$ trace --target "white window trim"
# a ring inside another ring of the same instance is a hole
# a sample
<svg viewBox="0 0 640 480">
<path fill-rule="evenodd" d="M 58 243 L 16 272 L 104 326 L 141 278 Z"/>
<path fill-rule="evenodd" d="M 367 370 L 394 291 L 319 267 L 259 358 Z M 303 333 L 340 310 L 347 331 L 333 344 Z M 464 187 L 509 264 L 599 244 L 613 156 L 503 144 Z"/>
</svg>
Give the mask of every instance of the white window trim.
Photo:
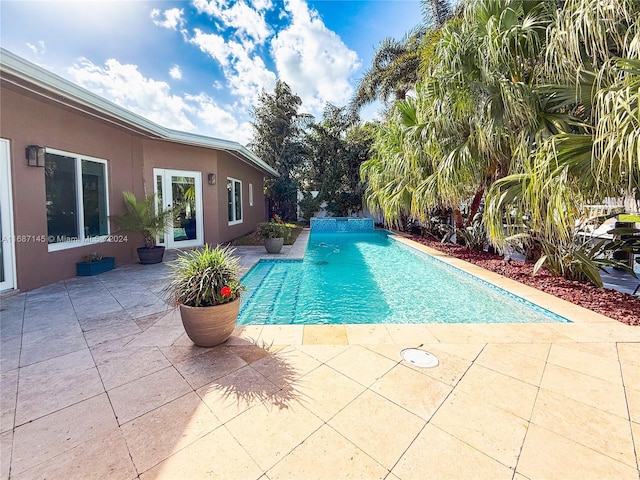
<svg viewBox="0 0 640 480">
<path fill-rule="evenodd" d="M 231 180 L 233 188 L 232 201 L 232 210 L 235 218 L 236 207 L 235 196 L 235 182 L 238 182 L 240 185 L 240 201 L 241 219 L 239 220 L 228 221 L 228 225 L 237 225 L 243 223 L 244 215 L 244 211 L 242 203 L 242 181 L 238 179 L 231 177 L 227 177 L 227 183 Z"/>
<path fill-rule="evenodd" d="M 0 178 L 0 199 L 5 207 L 2 218 L 2 235 L 14 240 L 14 215 L 12 189 L 13 189 L 11 171 L 11 154 L 10 141 L 4 138 L 0 138 L 0 149 L 2 149 L 0 161 L 2 164 L 0 167 L 6 174 L 6 178 Z M 2 247 L 7 253 L 4 260 L 5 264 L 5 280 L 8 288 L 13 289 L 17 288 L 17 278 L 15 248 L 15 241 L 5 242 L 1 239 L 4 243 Z M 7 268 L 7 261 L 11 260 Z"/>
<path fill-rule="evenodd" d="M 254 206 L 253 189 L 253 184 L 251 183 L 250 182 L 248 186 L 249 198 L 249 206 L 252 207 Z"/>
<path fill-rule="evenodd" d="M 78 214 L 77 218 L 79 235 L 77 239 L 72 241 L 63 242 L 48 244 L 48 251 L 51 252 L 64 250 L 81 247 L 86 245 L 106 242 L 110 236 L 110 225 L 107 221 L 107 235 L 86 238 L 84 235 L 84 209 L 81 202 L 82 196 L 82 169 L 81 164 L 82 160 L 105 164 L 105 183 L 106 213 L 109 218 L 109 193 L 108 166 L 108 162 L 104 159 L 79 154 L 50 148 L 46 148 L 46 153 L 70 157 L 75 159 L 76 185 L 76 207 Z"/>
</svg>

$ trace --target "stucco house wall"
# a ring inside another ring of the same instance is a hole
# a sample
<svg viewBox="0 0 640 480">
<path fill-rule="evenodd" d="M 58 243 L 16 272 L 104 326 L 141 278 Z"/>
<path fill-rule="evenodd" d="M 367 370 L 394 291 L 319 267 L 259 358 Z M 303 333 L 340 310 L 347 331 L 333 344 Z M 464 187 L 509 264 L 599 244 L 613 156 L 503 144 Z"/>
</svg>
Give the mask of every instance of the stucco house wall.
<svg viewBox="0 0 640 480">
<path fill-rule="evenodd" d="M 116 266 L 137 261 L 136 248 L 142 245 L 141 237 L 129 234 L 127 241 L 87 242 L 52 252 L 47 242 L 47 217 L 45 168 L 28 166 L 24 148 L 35 144 L 55 153 L 59 151 L 96 158 L 106 162 L 109 215 L 121 214 L 124 210 L 122 191 L 132 191 L 139 198 L 154 191 L 154 168 L 192 171 L 201 173 L 203 243 L 215 244 L 228 241 L 253 230 L 258 222 L 265 220 L 263 185 L 265 175 L 270 176 L 276 173 L 240 145 L 227 141 L 164 129 L 101 99 L 93 101 L 93 95 L 16 57 L 3 50 L 0 75 L 0 140 L 8 141 L 13 225 L 13 239 L 6 236 L 3 240 L 14 242 L 15 250 L 14 258 L 17 283 L 12 288 L 26 291 L 74 276 L 76 272 L 75 264 L 85 255 L 94 252 L 116 257 Z M 227 216 L 227 177 L 242 180 L 242 223 L 230 225 Z M 59 95 L 50 84 L 77 93 L 77 97 Z M 216 184 L 210 185 L 207 180 L 209 173 L 216 176 Z M 249 206 L 249 183 L 253 191 L 253 206 Z M 22 76 L 20 68 L 27 72 Z"/>
<path fill-rule="evenodd" d="M 218 218 L 219 242 L 226 242 L 255 230 L 257 223 L 266 220 L 264 193 L 264 178 L 258 171 L 243 163 L 239 163 L 236 158 L 225 152 L 219 152 L 217 184 L 218 188 L 218 200 L 221 214 Z M 227 178 L 235 178 L 242 181 L 243 221 L 240 225 L 229 225 L 227 215 Z M 249 203 L 249 189 L 252 184 L 253 202 Z"/>
<path fill-rule="evenodd" d="M 109 188 L 109 213 L 116 214 L 124 212 L 120 191 L 130 190 L 139 195 L 144 191 L 140 173 L 143 165 L 141 142 L 130 134 L 83 116 L 76 114 L 2 87 L 0 95 L 2 110 L 0 117 L 0 137 L 10 140 L 10 147 L 15 238 L 15 248 L 18 289 L 25 291 L 75 275 L 75 263 L 85 255 L 95 251 L 107 256 L 115 256 L 118 264 L 132 262 L 136 252 L 128 243 L 115 243 L 87 244 L 64 250 L 48 252 L 48 242 L 41 240 L 47 236 L 46 200 L 45 195 L 45 168 L 28 167 L 25 157 L 25 149 L 27 145 L 35 144 L 73 153 L 86 155 L 106 160 Z"/>
</svg>

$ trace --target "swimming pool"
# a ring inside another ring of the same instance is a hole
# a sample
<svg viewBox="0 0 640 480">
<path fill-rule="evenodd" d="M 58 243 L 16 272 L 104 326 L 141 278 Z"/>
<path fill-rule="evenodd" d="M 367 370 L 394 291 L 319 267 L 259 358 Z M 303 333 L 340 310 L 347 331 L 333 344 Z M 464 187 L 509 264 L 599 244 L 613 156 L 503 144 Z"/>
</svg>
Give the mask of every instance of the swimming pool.
<svg viewBox="0 0 640 480">
<path fill-rule="evenodd" d="M 438 323 L 520 323 L 569 322 L 563 318 L 392 239 L 385 230 L 362 233 L 329 233 L 312 231 L 303 261 L 259 261 L 243 278 L 242 283 L 248 287 L 243 297 L 238 323 L 242 325 L 257 324 L 303 324 Z"/>
</svg>

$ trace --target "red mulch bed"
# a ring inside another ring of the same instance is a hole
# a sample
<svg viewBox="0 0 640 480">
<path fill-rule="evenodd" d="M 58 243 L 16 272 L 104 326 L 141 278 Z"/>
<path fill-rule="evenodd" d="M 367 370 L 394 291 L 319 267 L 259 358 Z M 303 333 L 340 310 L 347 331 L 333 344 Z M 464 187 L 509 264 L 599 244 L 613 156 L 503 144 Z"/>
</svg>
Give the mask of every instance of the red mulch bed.
<svg viewBox="0 0 640 480">
<path fill-rule="evenodd" d="M 599 288 L 588 283 L 567 280 L 562 277 L 554 277 L 544 268 L 540 269 L 536 275 L 532 277 L 533 264 L 513 260 L 507 263 L 503 257 L 485 252 L 474 252 L 462 246 L 450 243 L 443 244 L 439 242 L 414 235 L 412 239 L 427 246 L 444 252 L 452 256 L 469 262 L 560 298 L 629 325 L 640 326 L 640 297 L 635 296 L 608 289 Z"/>
</svg>

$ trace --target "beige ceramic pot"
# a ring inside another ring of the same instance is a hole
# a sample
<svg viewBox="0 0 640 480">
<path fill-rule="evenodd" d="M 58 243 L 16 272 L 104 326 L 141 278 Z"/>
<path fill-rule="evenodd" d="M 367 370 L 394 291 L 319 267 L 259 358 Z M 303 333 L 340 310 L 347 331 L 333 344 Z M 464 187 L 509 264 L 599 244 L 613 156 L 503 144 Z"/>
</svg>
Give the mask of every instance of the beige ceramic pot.
<svg viewBox="0 0 640 480">
<path fill-rule="evenodd" d="M 240 305 L 240 299 L 238 298 L 234 301 L 219 305 L 204 307 L 193 307 L 180 305 L 180 311 L 183 325 L 188 336 L 197 346 L 206 347 L 212 347 L 220 344 L 226 341 L 231 335 L 235 327 Z"/>
<path fill-rule="evenodd" d="M 265 239 L 265 248 L 267 252 L 273 254 L 280 253 L 284 243 L 284 237 L 280 237 L 278 238 L 273 238 Z"/>
</svg>

